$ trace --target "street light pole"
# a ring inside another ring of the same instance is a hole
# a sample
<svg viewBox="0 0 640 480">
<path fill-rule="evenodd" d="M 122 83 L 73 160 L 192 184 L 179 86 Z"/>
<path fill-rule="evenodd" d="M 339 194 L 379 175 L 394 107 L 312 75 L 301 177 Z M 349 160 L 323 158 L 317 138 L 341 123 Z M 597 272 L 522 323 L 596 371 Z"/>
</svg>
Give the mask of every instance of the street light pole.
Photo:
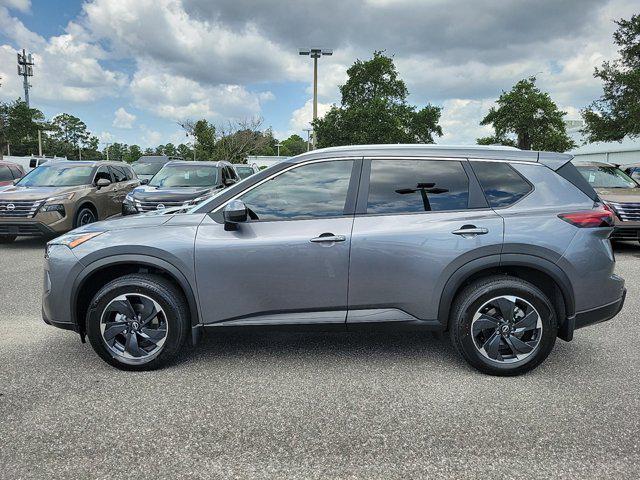
<svg viewBox="0 0 640 480">
<path fill-rule="evenodd" d="M 280 154 L 280 147 L 283 146 L 281 143 L 277 143 L 276 145 L 277 149 L 277 155 L 279 158 Z"/>
<path fill-rule="evenodd" d="M 313 120 L 315 121 L 317 118 L 317 109 L 318 111 L 317 102 L 317 79 L 318 59 L 322 56 L 330 56 L 333 54 L 333 50 L 329 49 L 311 48 L 309 49 L 299 49 L 299 55 L 304 55 L 309 56 L 313 59 L 314 63 L 313 82 Z M 316 135 L 313 135 L 313 146 L 315 149 L 316 141 Z"/>
<path fill-rule="evenodd" d="M 307 151 L 311 150 L 310 149 L 310 132 L 313 130 L 310 128 L 306 128 L 302 130 L 307 133 Z"/>
</svg>

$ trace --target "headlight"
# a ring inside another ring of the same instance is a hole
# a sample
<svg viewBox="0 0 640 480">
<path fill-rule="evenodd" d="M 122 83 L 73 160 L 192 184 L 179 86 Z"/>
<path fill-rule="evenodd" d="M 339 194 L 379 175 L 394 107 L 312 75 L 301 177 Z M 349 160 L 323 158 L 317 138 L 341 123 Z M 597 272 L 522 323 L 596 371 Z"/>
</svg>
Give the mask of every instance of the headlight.
<svg viewBox="0 0 640 480">
<path fill-rule="evenodd" d="M 105 232 L 99 231 L 95 232 L 75 233 L 67 234 L 57 238 L 49 242 L 49 245 L 62 245 L 66 246 L 71 249 L 72 249 L 104 233 Z"/>
<path fill-rule="evenodd" d="M 135 202 L 134 201 L 134 198 L 132 194 L 133 193 L 128 193 L 125 198 L 125 201 L 131 203 Z"/>
</svg>

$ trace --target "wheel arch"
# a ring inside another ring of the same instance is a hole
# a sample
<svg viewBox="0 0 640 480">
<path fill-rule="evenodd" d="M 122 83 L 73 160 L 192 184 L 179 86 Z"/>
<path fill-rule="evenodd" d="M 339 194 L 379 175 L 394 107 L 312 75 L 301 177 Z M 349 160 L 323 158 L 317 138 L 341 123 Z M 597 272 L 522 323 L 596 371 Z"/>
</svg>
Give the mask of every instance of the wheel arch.
<svg viewBox="0 0 640 480">
<path fill-rule="evenodd" d="M 75 209 L 73 216 L 73 225 L 75 226 L 77 220 L 78 214 L 82 208 L 87 207 L 93 211 L 96 217 L 96 221 L 100 221 L 99 215 L 99 211 L 97 207 L 92 200 L 86 199 L 81 200 Z"/>
<path fill-rule="evenodd" d="M 449 278 L 441 294 L 438 311 L 438 320 L 444 327 L 448 329 L 451 306 L 456 296 L 466 285 L 479 278 L 492 275 L 501 274 L 513 276 L 530 282 L 543 291 L 554 304 L 558 316 L 560 336 L 566 340 L 562 326 L 575 315 L 575 299 L 572 285 L 566 274 L 554 263 L 546 259 L 536 256 L 524 254 L 504 254 L 479 258 L 464 265 L 455 271 Z"/>
<path fill-rule="evenodd" d="M 73 292 L 70 309 L 72 317 L 72 321 L 76 324 L 81 335 L 86 332 L 86 315 L 89 309 L 91 300 L 101 287 L 110 281 L 121 276 L 131 273 L 153 273 L 162 275 L 176 285 L 186 298 L 190 314 L 192 327 L 199 323 L 199 313 L 194 289 L 189 281 L 179 269 L 165 260 L 156 257 L 143 255 L 116 255 L 97 260 L 86 267 L 76 279 L 73 285 Z"/>
</svg>

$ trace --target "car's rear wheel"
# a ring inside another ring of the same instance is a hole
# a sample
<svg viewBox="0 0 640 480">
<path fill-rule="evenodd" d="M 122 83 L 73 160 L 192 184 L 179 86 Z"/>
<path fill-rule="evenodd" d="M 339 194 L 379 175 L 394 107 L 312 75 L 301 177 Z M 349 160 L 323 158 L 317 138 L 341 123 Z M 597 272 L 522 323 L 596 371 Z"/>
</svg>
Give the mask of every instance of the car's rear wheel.
<svg viewBox="0 0 640 480">
<path fill-rule="evenodd" d="M 92 209 L 88 207 L 83 207 L 77 212 L 74 223 L 74 228 L 76 228 L 92 223 L 96 222 L 98 219 L 96 215 Z"/>
<path fill-rule="evenodd" d="M 551 302 L 543 292 L 532 284 L 514 277 L 501 276 L 482 279 L 469 285 L 456 297 L 450 321 L 450 333 L 452 342 L 458 351 L 469 364 L 484 373 L 505 376 L 522 374 L 538 366 L 549 354 L 554 346 L 557 333 L 557 321 L 556 314 Z"/>
<path fill-rule="evenodd" d="M 117 279 L 104 286 L 93 298 L 87 317 L 87 332 L 91 345 L 101 358 L 115 367 L 126 370 L 150 370 L 158 368 L 171 361 L 179 352 L 186 340 L 190 324 L 187 303 L 181 292 L 168 280 L 158 275 L 140 274 L 130 274 Z"/>
<path fill-rule="evenodd" d="M 17 237 L 18 236 L 12 235 L 0 235 L 0 244 L 4 244 L 13 243 Z"/>
</svg>

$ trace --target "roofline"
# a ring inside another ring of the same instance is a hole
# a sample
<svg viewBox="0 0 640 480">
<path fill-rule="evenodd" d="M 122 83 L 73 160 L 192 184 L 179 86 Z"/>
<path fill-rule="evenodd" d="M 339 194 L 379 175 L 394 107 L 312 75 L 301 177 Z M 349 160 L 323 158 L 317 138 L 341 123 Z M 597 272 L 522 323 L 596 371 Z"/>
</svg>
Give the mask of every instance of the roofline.
<svg viewBox="0 0 640 480">
<path fill-rule="evenodd" d="M 543 164 L 554 170 L 556 170 L 573 159 L 573 155 L 565 153 L 521 150 L 513 147 L 491 146 L 450 146 L 431 144 L 385 144 L 383 145 L 360 145 L 331 147 L 307 152 L 283 161 L 283 163 L 289 163 L 293 164 L 315 159 L 347 157 L 417 157 L 475 159 L 482 159 L 526 162 Z"/>
</svg>

